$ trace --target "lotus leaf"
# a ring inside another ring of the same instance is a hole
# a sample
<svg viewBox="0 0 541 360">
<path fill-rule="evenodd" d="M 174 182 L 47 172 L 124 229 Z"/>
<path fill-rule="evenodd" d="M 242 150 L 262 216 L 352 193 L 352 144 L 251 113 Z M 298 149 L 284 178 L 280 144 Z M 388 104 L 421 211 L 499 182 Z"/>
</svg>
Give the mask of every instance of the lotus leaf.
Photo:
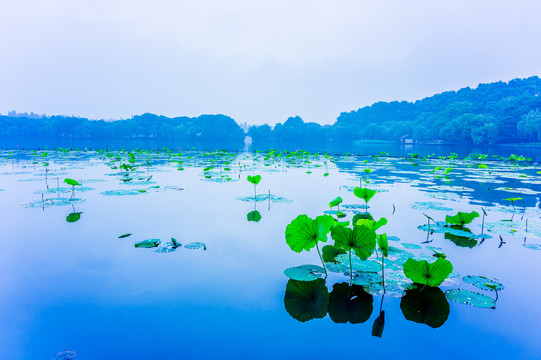
<svg viewBox="0 0 541 360">
<path fill-rule="evenodd" d="M 447 215 L 446 218 L 446 223 L 461 226 L 471 223 L 473 219 L 479 217 L 478 213 L 474 211 L 470 213 L 458 212 L 456 215 L 452 216 Z"/>
<path fill-rule="evenodd" d="M 300 252 L 304 250 L 308 251 L 316 245 L 318 241 L 327 242 L 327 236 L 334 223 L 332 216 L 326 215 L 319 216 L 314 220 L 303 214 L 294 219 L 286 228 L 285 234 L 287 243 L 293 251 Z"/>
<path fill-rule="evenodd" d="M 425 260 L 418 261 L 410 258 L 404 263 L 403 268 L 405 276 L 410 279 L 415 283 L 426 285 L 432 287 L 437 287 L 446 279 L 453 269 L 452 264 L 447 260 L 440 257 L 434 263 L 429 263 Z"/>
<path fill-rule="evenodd" d="M 361 260 L 365 260 L 372 254 L 375 249 L 376 241 L 376 233 L 365 226 L 355 226 L 353 230 L 349 228 L 341 227 L 333 227 L 331 230 L 331 236 L 335 241 L 335 246 L 339 247 L 346 251 L 354 250 L 357 255 Z"/>
</svg>

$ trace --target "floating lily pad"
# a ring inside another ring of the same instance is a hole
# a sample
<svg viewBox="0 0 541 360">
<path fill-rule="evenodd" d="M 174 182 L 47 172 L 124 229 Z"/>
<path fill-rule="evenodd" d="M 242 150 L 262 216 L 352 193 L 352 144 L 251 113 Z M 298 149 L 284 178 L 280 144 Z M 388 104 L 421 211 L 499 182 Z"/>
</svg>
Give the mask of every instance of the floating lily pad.
<svg viewBox="0 0 541 360">
<path fill-rule="evenodd" d="M 274 203 L 289 203 L 293 201 L 280 196 L 279 196 L 271 194 L 270 196 L 267 194 L 259 194 L 261 195 L 257 195 L 254 199 L 254 196 L 238 197 L 236 199 L 241 201 L 248 202 L 259 202 L 270 201 Z"/>
<path fill-rule="evenodd" d="M 421 249 L 422 247 L 416 244 L 410 243 L 401 243 L 401 244 L 404 248 L 411 249 Z"/>
<path fill-rule="evenodd" d="M 447 207 L 445 207 L 443 203 L 435 202 L 415 202 L 411 207 L 413 208 L 411 209 L 422 210 L 428 210 L 447 211 L 451 211 L 454 209 Z"/>
<path fill-rule="evenodd" d="M 28 208 L 38 208 L 54 206 L 66 206 L 80 204 L 86 201 L 85 199 L 75 198 L 71 199 L 67 198 L 54 197 L 52 198 L 45 198 L 44 201 L 41 200 L 37 200 L 21 205 Z"/>
<path fill-rule="evenodd" d="M 161 242 L 159 239 L 147 239 L 142 241 L 141 241 L 134 244 L 135 247 L 147 248 L 151 248 L 159 246 Z"/>
<path fill-rule="evenodd" d="M 500 187 L 493 190 L 505 191 L 506 192 L 517 193 L 527 195 L 537 195 L 541 193 L 541 192 L 526 188 L 512 188 L 504 187 Z"/>
<path fill-rule="evenodd" d="M 128 189 L 124 190 L 108 190 L 100 193 L 101 195 L 108 196 L 122 196 L 139 195 L 143 193 L 145 193 L 135 189 Z"/>
<path fill-rule="evenodd" d="M 200 249 L 207 250 L 207 248 L 205 244 L 201 242 L 194 242 L 184 245 L 184 248 L 192 250 L 196 249 Z"/>
<path fill-rule="evenodd" d="M 541 250 L 541 244 L 537 243 L 523 243 L 525 244 L 521 244 L 525 247 L 532 250 Z"/>
<path fill-rule="evenodd" d="M 325 273 L 325 271 L 322 267 L 314 265 L 301 265 L 301 266 L 289 268 L 284 271 L 284 274 L 291 279 L 299 281 L 312 281 L 322 277 Z"/>
<path fill-rule="evenodd" d="M 372 272 L 358 272 L 355 276 L 352 281 L 353 284 L 365 286 L 376 283 L 378 284 L 382 282 L 382 277 L 378 273 Z"/>
<path fill-rule="evenodd" d="M 167 242 L 161 245 L 156 249 L 154 251 L 158 253 L 168 253 L 173 252 L 178 249 L 181 245 L 179 244 L 175 241 L 176 242 Z"/>
<path fill-rule="evenodd" d="M 463 278 L 464 282 L 472 285 L 479 288 L 479 289 L 492 291 L 497 290 L 495 291 L 504 290 L 504 285 L 495 279 L 491 279 L 483 276 L 472 275 L 468 275 Z"/>
<path fill-rule="evenodd" d="M 392 241 L 396 242 L 400 241 L 400 238 L 396 236 L 388 236 L 387 239 L 388 241 Z"/>
<path fill-rule="evenodd" d="M 450 289 L 445 292 L 446 297 L 450 300 L 460 303 L 476 307 L 483 308 L 488 308 L 495 309 L 495 300 L 488 296 L 467 290 L 455 289 Z"/>
</svg>

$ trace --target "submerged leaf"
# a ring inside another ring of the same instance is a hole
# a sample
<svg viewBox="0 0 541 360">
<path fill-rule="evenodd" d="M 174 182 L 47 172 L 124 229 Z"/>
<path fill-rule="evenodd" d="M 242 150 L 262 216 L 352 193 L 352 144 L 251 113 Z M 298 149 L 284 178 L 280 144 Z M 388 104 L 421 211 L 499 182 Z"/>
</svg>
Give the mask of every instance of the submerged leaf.
<svg viewBox="0 0 541 360">
<path fill-rule="evenodd" d="M 262 217 L 259 211 L 257 210 L 256 210 L 249 212 L 247 215 L 247 220 L 250 221 L 254 222 L 258 222 L 260 221 Z"/>
<path fill-rule="evenodd" d="M 303 214 L 294 219 L 286 228 L 285 235 L 287 243 L 293 251 L 300 252 L 304 250 L 308 251 L 316 245 L 318 241 L 327 242 L 327 236 L 334 223 L 332 216 L 326 215 L 319 216 L 314 220 Z"/>
<path fill-rule="evenodd" d="M 344 282 L 345 283 L 334 284 L 333 289 L 329 297 L 328 312 L 331 319 L 337 323 L 345 323 L 349 322 L 353 324 L 359 323 L 363 323 L 369 319 L 373 310 L 373 296 L 367 293 L 362 286 L 356 285 L 350 285 Z"/>
<path fill-rule="evenodd" d="M 293 318 L 301 322 L 305 322 L 315 318 L 324 318 L 327 313 L 327 307 L 329 303 L 329 295 L 328 290 L 323 279 L 319 279 L 312 281 L 299 281 L 291 279 L 287 284 L 284 298 L 284 302 L 286 310 Z"/>
<path fill-rule="evenodd" d="M 405 296 L 401 298 L 400 307 L 403 314 L 407 320 L 428 325 L 433 328 L 437 328 L 443 325 L 446 321 L 450 313 L 450 307 L 445 295 L 441 289 L 432 287 L 424 287 L 417 285 L 416 287 L 406 290 Z"/>
<path fill-rule="evenodd" d="M 380 311 L 380 315 L 376 319 L 374 322 L 371 335 L 374 336 L 381 338 L 384 329 L 385 317 L 385 313 L 384 311 Z"/>
<path fill-rule="evenodd" d="M 452 264 L 447 260 L 440 257 L 434 262 L 429 264 L 426 260 L 422 260 L 418 261 L 411 258 L 404 263 L 403 268 L 405 276 L 410 279 L 415 283 L 426 285 L 432 287 L 437 287 L 450 275 L 453 269 Z"/>
<path fill-rule="evenodd" d="M 70 213 L 66 218 L 66 221 L 72 223 L 77 221 L 80 220 L 82 212 L 72 212 L 74 213 Z"/>
</svg>

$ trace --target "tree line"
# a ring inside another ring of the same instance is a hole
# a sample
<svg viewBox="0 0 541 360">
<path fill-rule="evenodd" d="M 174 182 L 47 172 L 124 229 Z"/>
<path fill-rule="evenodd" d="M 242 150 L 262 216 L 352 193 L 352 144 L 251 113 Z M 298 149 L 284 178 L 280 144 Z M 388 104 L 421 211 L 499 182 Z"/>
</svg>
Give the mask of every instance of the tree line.
<svg viewBox="0 0 541 360">
<path fill-rule="evenodd" d="M 320 141 L 387 140 L 398 141 L 405 137 L 420 142 L 428 142 L 488 144 L 541 141 L 541 80 L 536 76 L 524 79 L 515 79 L 508 82 L 498 82 L 480 85 L 473 89 L 468 87 L 455 91 L 449 91 L 413 102 L 379 102 L 353 111 L 341 113 L 334 124 L 322 126 L 316 123 L 306 123 L 299 117 L 291 117 L 283 123 L 278 123 L 273 129 L 270 125 L 253 126 L 249 128 L 248 134 L 255 141 L 264 141 L 316 140 Z"/>
<path fill-rule="evenodd" d="M 284 123 L 278 123 L 273 127 L 267 124 L 249 127 L 247 134 L 255 142 L 298 142 L 317 141 L 349 142 L 356 140 L 386 140 L 399 141 L 406 138 L 414 142 L 433 142 L 473 144 L 491 144 L 541 141 L 541 78 L 534 76 L 529 78 L 478 85 L 475 89 L 467 87 L 456 91 L 448 91 L 413 102 L 380 102 L 352 111 L 341 113 L 333 125 L 323 125 L 304 121 L 298 116 L 288 118 Z M 171 118 L 147 113 L 124 120 L 109 121 L 88 119 L 70 116 L 50 116 L 11 112 L 6 116 L 0 116 L 0 138 L 15 137 L 93 139 L 171 139 L 203 141 L 242 141 L 246 135 L 245 131 L 231 118 L 225 115 L 203 115 L 196 117 L 177 117 Z"/>
</svg>

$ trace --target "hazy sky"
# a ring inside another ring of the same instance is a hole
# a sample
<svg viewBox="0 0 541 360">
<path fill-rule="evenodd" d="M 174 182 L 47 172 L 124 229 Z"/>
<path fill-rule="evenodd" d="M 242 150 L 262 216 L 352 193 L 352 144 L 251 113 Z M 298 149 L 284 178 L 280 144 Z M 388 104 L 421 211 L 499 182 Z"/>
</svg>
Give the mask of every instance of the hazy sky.
<svg viewBox="0 0 541 360">
<path fill-rule="evenodd" d="M 52 114 L 64 114 L 95 118 L 124 118 L 147 112 L 171 116 L 221 113 L 229 115 L 239 122 L 275 124 L 297 114 L 307 121 L 333 123 L 340 112 L 353 110 L 377 101 L 414 100 L 440 92 L 486 82 L 541 75 L 541 1 L 499 0 L 388 0 L 300 0 L 274 1 L 240 0 L 154 0 L 150 1 L 128 0 L 49 0 L 45 1 L 1 0 L 0 5 L 0 113 L 5 114 L 10 110 Z"/>
</svg>

